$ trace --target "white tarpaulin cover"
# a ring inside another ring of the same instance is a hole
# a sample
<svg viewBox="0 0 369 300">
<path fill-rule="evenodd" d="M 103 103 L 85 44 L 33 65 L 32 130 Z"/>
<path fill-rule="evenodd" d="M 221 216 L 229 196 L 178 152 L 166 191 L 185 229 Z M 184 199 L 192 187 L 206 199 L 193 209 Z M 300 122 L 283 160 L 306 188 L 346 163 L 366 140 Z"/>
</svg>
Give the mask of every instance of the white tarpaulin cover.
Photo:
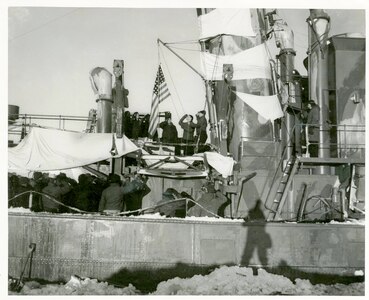
<svg viewBox="0 0 369 300">
<path fill-rule="evenodd" d="M 235 163 L 232 157 L 226 157 L 218 153 L 214 152 L 205 152 L 206 159 L 209 165 L 211 166 L 222 175 L 223 178 L 227 178 L 227 177 L 232 175 L 234 163 Z"/>
<path fill-rule="evenodd" d="M 113 146 L 113 134 L 105 133 L 80 133 L 40 128 L 32 128 L 25 138 L 16 147 L 8 149 L 8 172 L 23 170 L 38 171 L 43 171 L 67 169 L 83 166 L 113 157 L 110 152 Z M 124 135 L 122 139 L 115 138 L 116 154 L 114 157 L 118 157 L 134 151 L 139 148 Z"/>
<path fill-rule="evenodd" d="M 199 16 L 200 35 L 200 39 L 204 39 L 222 34 L 236 35 L 241 36 L 256 36 L 256 35 L 252 27 L 251 16 L 249 9 L 230 8 L 219 8 L 212 11 L 207 14 Z"/>
<path fill-rule="evenodd" d="M 223 64 L 233 64 L 233 80 L 261 78 L 271 79 L 271 72 L 268 55 L 265 44 L 261 44 L 259 45 L 233 55 L 227 55 L 223 56 L 202 52 L 201 53 L 202 68 L 204 75 L 207 80 L 223 80 Z"/>
<path fill-rule="evenodd" d="M 244 102 L 252 108 L 259 114 L 266 119 L 272 121 L 278 118 L 283 117 L 283 112 L 277 95 L 265 96 L 261 96 L 255 95 L 239 92 L 234 93 Z"/>
</svg>

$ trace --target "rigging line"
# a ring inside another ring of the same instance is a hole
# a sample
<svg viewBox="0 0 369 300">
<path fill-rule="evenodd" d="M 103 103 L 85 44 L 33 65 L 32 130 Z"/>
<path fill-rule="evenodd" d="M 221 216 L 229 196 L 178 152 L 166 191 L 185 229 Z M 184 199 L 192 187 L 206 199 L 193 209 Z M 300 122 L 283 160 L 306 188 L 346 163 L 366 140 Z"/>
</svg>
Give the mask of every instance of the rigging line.
<svg viewBox="0 0 369 300">
<path fill-rule="evenodd" d="M 168 71 L 169 77 L 173 85 L 174 90 L 179 100 L 179 102 L 183 112 L 185 112 L 185 110 L 182 104 L 182 101 L 176 88 L 176 86 L 174 82 L 169 68 L 164 56 L 163 51 L 164 50 L 160 50 L 160 47 L 159 48 L 159 54 L 160 56 L 160 51 L 162 52 L 162 55 L 163 61 Z M 174 109 L 175 109 L 176 113 L 178 118 L 180 118 L 180 116 L 178 112 L 174 101 L 172 101 Z"/>
<path fill-rule="evenodd" d="M 215 65 L 213 70 L 212 79 L 214 78 L 215 68 L 215 66 L 217 66 L 219 55 L 220 57 L 220 52 L 222 45 L 222 37 L 220 34 L 218 37 L 219 41 L 219 45 L 218 52 L 216 56 L 216 58 Z M 223 97 L 225 84 L 222 85 L 220 96 L 221 94 L 220 103 L 220 107 L 224 107 L 223 106 L 224 99 L 227 97 Z M 227 98 L 229 94 L 229 86 L 227 83 L 227 89 L 228 93 Z M 210 111 L 210 108 L 209 109 Z"/>
<path fill-rule="evenodd" d="M 30 30 L 24 33 L 14 37 L 10 39 L 7 40 L 9 41 L 13 41 L 27 35 L 40 29 L 48 25 L 69 15 L 73 13 L 80 8 L 75 8 L 77 9 L 74 9 L 65 14 L 55 18 L 45 23 Z"/>
<path fill-rule="evenodd" d="M 201 50 L 196 49 L 198 50 L 183 48 L 179 47 L 175 47 L 171 46 L 170 48 L 172 49 L 176 49 L 188 51 L 197 52 L 201 52 Z"/>
<path fill-rule="evenodd" d="M 216 59 L 214 65 L 213 71 L 212 74 L 211 79 L 213 82 L 214 78 L 215 70 L 218 66 L 217 67 L 219 56 L 220 56 L 220 52 L 222 45 L 222 36 L 220 35 L 217 37 L 219 41 L 218 52 L 216 55 Z"/>
<path fill-rule="evenodd" d="M 266 49 L 267 54 L 269 58 L 269 60 L 273 60 L 270 49 L 269 48 L 267 44 L 267 43 L 264 42 L 264 44 L 263 42 L 264 46 Z"/>
<path fill-rule="evenodd" d="M 160 67 L 160 62 L 161 64 L 160 59 L 160 45 L 158 40 L 157 43 L 157 48 L 158 62 Z"/>
<path fill-rule="evenodd" d="M 329 22 L 328 25 L 328 26 L 324 32 L 320 35 L 318 35 L 318 33 L 315 29 L 313 25 L 313 24 L 308 23 L 316 39 L 316 40 L 310 47 L 309 51 L 310 51 L 316 47 L 317 44 L 319 47 L 319 49 L 323 57 L 323 49 L 324 45 L 322 44 L 323 40 L 321 42 L 320 38 L 329 32 L 330 26 Z"/>
<path fill-rule="evenodd" d="M 175 42 L 171 42 L 165 43 L 166 45 L 175 44 L 198 44 L 199 41 L 197 40 L 189 40 L 187 41 Z"/>
</svg>

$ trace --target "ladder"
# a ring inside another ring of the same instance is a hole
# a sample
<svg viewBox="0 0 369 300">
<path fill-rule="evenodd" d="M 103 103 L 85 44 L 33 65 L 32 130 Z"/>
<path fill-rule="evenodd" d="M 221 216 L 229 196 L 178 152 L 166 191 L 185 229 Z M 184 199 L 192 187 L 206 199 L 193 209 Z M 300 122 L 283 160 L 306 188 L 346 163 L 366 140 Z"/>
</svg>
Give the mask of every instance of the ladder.
<svg viewBox="0 0 369 300">
<path fill-rule="evenodd" d="M 94 109 L 90 109 L 88 117 L 88 121 L 87 123 L 85 132 L 87 133 L 91 133 L 95 132 L 96 123 L 97 119 L 97 111 Z"/>
<path fill-rule="evenodd" d="M 279 183 L 274 197 L 270 212 L 269 212 L 267 220 L 269 221 L 276 220 L 280 219 L 280 214 L 286 199 L 288 191 L 290 187 L 294 176 L 296 172 L 299 165 L 299 158 L 291 157 L 287 162 L 283 170 L 280 182 Z"/>
</svg>

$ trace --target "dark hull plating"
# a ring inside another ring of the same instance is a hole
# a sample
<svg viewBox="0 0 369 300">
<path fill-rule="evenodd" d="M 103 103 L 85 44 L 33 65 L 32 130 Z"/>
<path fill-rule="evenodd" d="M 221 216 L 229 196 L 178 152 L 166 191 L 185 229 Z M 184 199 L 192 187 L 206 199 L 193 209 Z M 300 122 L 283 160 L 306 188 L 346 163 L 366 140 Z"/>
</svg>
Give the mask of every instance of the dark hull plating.
<svg viewBox="0 0 369 300">
<path fill-rule="evenodd" d="M 221 221 L 181 219 L 161 219 L 72 215 L 29 214 L 9 212 L 9 276 L 18 277 L 26 260 L 29 243 L 36 243 L 36 248 L 32 261 L 31 277 L 52 281 L 68 281 L 73 274 L 113 282 L 123 276 L 127 280 L 127 273 L 138 272 L 161 274 L 165 273 L 169 276 L 188 276 L 196 273 L 200 273 L 220 265 L 243 265 L 253 267 L 259 267 L 291 274 L 314 274 L 320 276 L 334 275 L 343 276 L 353 276 L 355 271 L 364 270 L 364 226 L 357 224 L 308 224 L 286 223 L 249 223 L 233 221 Z"/>
</svg>

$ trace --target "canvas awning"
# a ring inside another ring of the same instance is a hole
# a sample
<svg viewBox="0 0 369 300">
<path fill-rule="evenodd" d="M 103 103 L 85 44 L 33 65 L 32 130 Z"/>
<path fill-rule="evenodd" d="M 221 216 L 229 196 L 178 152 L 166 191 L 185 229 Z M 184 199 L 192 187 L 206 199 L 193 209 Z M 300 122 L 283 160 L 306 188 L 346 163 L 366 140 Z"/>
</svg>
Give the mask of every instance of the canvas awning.
<svg viewBox="0 0 369 300">
<path fill-rule="evenodd" d="M 52 129 L 36 128 L 31 129 L 27 135 L 16 147 L 8 149 L 8 172 L 26 171 L 46 171 L 68 169 L 87 165 L 114 157 L 119 157 L 126 154 L 137 150 L 139 148 L 125 136 L 119 139 L 110 133 L 81 133 L 64 131 Z M 114 156 L 110 151 L 114 149 Z"/>
<path fill-rule="evenodd" d="M 250 9 L 230 8 L 218 8 L 204 15 L 199 16 L 198 20 L 200 28 L 200 39 L 204 39 L 216 36 L 221 34 L 225 34 L 243 36 L 254 36 L 256 35 L 252 27 Z"/>
<path fill-rule="evenodd" d="M 226 56 L 216 55 L 205 52 L 200 52 L 203 72 L 207 80 L 223 80 L 223 64 L 233 64 L 233 80 L 261 78 L 271 79 L 271 70 L 269 62 L 269 59 L 265 44 L 261 44 L 233 55 L 224 55 Z"/>
<path fill-rule="evenodd" d="M 242 101 L 248 105 L 264 118 L 272 121 L 278 118 L 283 117 L 283 112 L 277 95 L 263 96 L 254 95 L 240 92 L 234 92 Z"/>
</svg>

